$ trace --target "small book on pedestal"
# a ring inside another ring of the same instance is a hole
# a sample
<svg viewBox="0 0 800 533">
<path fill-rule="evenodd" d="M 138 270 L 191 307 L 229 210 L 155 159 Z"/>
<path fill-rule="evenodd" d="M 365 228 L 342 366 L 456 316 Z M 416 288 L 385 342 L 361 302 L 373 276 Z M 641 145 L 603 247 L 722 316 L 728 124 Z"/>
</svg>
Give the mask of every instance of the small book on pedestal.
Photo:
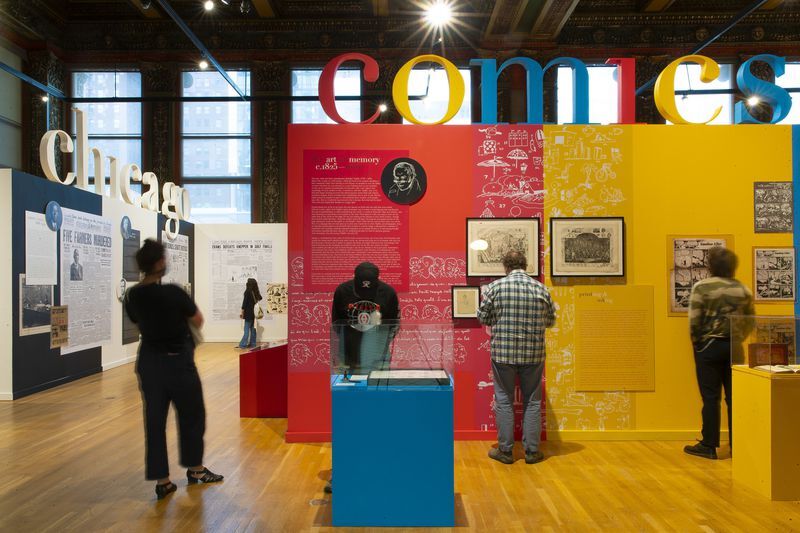
<svg viewBox="0 0 800 533">
<path fill-rule="evenodd" d="M 760 370 L 766 371 L 772 373 L 800 373 L 800 365 L 760 365 L 753 368 Z"/>
</svg>

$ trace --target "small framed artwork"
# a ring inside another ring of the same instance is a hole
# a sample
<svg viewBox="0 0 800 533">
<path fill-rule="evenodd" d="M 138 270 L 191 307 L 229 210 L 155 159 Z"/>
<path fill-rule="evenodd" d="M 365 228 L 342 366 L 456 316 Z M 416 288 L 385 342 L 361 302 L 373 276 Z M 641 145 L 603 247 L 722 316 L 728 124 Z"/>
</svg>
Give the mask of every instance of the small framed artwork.
<svg viewBox="0 0 800 533">
<path fill-rule="evenodd" d="M 796 297 L 795 289 L 796 285 L 795 275 L 796 271 L 795 250 L 791 247 L 754 247 L 754 279 L 753 284 L 755 301 L 760 303 L 781 302 L 794 302 Z"/>
<path fill-rule="evenodd" d="M 624 245 L 625 241 L 623 217 L 572 218 L 550 218 L 551 264 L 551 277 L 620 277 L 625 275 L 624 266 Z"/>
<path fill-rule="evenodd" d="M 502 258 L 507 252 L 515 250 L 524 254 L 527 261 L 526 273 L 532 276 L 539 276 L 539 256 L 540 222 L 538 218 L 467 218 L 467 276 L 504 276 L 506 273 L 502 263 Z"/>
<path fill-rule="evenodd" d="M 477 313 L 480 301 L 480 288 L 476 286 L 451 286 L 451 305 L 453 318 L 477 318 Z"/>
<path fill-rule="evenodd" d="M 691 290 L 694 284 L 709 277 L 708 260 L 709 250 L 714 247 L 723 247 L 733 250 L 734 240 L 732 235 L 716 235 L 694 236 L 668 235 L 667 240 L 667 262 L 666 269 L 668 277 L 668 316 L 681 316 L 688 312 Z"/>
</svg>

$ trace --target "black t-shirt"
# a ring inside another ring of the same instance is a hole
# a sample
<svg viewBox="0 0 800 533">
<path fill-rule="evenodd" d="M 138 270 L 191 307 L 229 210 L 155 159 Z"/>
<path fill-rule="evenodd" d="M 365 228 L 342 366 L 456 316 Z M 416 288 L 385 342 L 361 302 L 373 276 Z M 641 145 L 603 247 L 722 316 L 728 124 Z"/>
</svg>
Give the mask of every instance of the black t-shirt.
<svg viewBox="0 0 800 533">
<path fill-rule="evenodd" d="M 172 284 L 152 284 L 139 284 L 127 292 L 125 307 L 131 320 L 138 325 L 142 336 L 142 344 L 152 349 L 169 352 L 175 352 L 180 351 L 191 336 L 187 321 L 191 317 L 197 313 L 197 307 L 189 295 L 179 286 Z"/>
<path fill-rule="evenodd" d="M 376 303 L 383 323 L 399 320 L 399 302 L 397 294 L 393 287 L 378 280 L 374 281 L 375 287 L 370 290 L 357 291 L 355 280 L 350 280 L 339 285 L 334 294 L 332 309 L 332 318 L 336 334 L 339 338 L 338 357 L 336 364 L 346 364 L 354 374 L 379 368 L 379 365 L 388 364 L 388 353 L 389 343 L 396 330 L 396 326 L 389 330 L 381 328 L 372 329 L 366 334 L 369 340 L 365 343 L 365 333 L 349 326 L 358 322 L 358 310 L 371 308 L 366 302 Z"/>
</svg>

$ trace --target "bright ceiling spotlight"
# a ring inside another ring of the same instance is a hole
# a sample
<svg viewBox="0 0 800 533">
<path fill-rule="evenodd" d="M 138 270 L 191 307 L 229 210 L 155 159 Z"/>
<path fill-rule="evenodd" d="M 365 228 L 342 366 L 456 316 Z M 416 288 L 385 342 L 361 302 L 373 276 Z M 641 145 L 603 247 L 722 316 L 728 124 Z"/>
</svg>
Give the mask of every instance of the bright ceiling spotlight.
<svg viewBox="0 0 800 533">
<path fill-rule="evenodd" d="M 209 64 L 205 59 L 202 59 L 198 64 L 198 65 L 201 70 L 204 70 L 208 68 Z"/>
<path fill-rule="evenodd" d="M 756 106 L 760 103 L 760 99 L 756 96 L 752 96 L 747 99 L 747 104 L 752 107 Z"/>
<path fill-rule="evenodd" d="M 203 5 L 206 11 L 210 11 L 214 9 L 214 2 L 211 0 L 206 0 Z"/>
<path fill-rule="evenodd" d="M 381 103 L 378 107 L 379 111 L 382 113 L 386 112 L 388 108 L 386 104 L 385 103 Z"/>
<path fill-rule="evenodd" d="M 41 98 L 41 101 L 46 103 L 47 102 L 49 101 L 49 97 L 47 95 L 43 95 Z"/>
<path fill-rule="evenodd" d="M 425 11 L 425 18 L 428 23 L 433 26 L 439 27 L 447 25 L 452 20 L 452 9 L 449 3 L 448 3 L 443 0 L 436 0 L 428 6 Z"/>
<path fill-rule="evenodd" d="M 220 0 L 222 4 L 228 6 L 230 4 L 231 0 Z"/>
</svg>

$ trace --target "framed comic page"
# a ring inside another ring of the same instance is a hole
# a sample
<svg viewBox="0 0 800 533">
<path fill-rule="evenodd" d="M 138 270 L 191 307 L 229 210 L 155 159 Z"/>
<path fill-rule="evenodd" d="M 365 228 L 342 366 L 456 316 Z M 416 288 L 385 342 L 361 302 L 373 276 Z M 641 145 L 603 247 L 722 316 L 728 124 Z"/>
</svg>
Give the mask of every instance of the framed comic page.
<svg viewBox="0 0 800 533">
<path fill-rule="evenodd" d="M 754 300 L 758 303 L 779 303 L 794 302 L 796 298 L 796 262 L 795 249 L 791 247 L 753 247 L 753 254 L 753 282 Z"/>
<path fill-rule="evenodd" d="M 527 260 L 526 272 L 532 276 L 539 276 L 539 256 L 540 222 L 538 218 L 467 218 L 467 276 L 502 276 L 506 274 L 502 262 L 503 256 L 508 252 L 514 250 L 522 252 Z"/>
<path fill-rule="evenodd" d="M 793 229 L 793 184 L 789 182 L 754 182 L 754 232 L 759 233 L 791 233 Z"/>
<path fill-rule="evenodd" d="M 733 235 L 684 236 L 670 235 L 667 239 L 668 308 L 668 316 L 681 316 L 688 313 L 691 288 L 697 282 L 710 276 L 707 261 L 709 250 L 716 246 L 724 247 L 733 251 Z"/>
<path fill-rule="evenodd" d="M 620 277 L 625 275 L 625 237 L 623 217 L 590 217 L 568 218 L 557 217 L 550 219 L 551 277 Z"/>
<path fill-rule="evenodd" d="M 451 286 L 451 306 L 453 318 L 477 318 L 477 313 L 480 302 L 480 288 L 476 286 Z"/>
</svg>

